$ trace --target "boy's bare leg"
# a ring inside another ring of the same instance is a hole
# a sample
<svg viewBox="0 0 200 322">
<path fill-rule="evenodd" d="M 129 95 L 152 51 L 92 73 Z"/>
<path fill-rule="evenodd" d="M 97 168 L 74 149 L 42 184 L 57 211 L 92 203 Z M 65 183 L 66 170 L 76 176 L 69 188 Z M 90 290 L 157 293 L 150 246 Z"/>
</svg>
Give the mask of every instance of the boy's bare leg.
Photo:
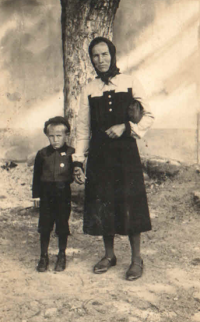
<svg viewBox="0 0 200 322">
<path fill-rule="evenodd" d="M 134 280 L 140 277 L 141 277 L 143 270 L 143 262 L 141 258 L 140 249 L 140 234 L 136 234 L 134 235 L 129 235 L 129 239 L 131 248 L 132 258 L 131 264 L 126 274 L 126 278 L 129 280 Z"/>
</svg>

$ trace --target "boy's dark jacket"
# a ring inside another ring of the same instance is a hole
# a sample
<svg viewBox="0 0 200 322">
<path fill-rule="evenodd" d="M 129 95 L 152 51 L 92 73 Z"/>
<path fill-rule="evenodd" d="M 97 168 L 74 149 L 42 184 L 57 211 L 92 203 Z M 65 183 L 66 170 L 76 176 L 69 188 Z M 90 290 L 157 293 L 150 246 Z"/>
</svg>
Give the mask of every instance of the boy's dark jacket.
<svg viewBox="0 0 200 322">
<path fill-rule="evenodd" d="M 73 148 L 68 146 L 65 144 L 60 148 L 56 150 L 50 145 L 38 151 L 35 159 L 34 170 L 33 178 L 32 193 L 33 198 L 40 198 L 40 191 L 41 183 L 46 182 L 66 182 L 71 183 L 73 180 L 73 170 L 72 155 L 75 151 Z"/>
</svg>

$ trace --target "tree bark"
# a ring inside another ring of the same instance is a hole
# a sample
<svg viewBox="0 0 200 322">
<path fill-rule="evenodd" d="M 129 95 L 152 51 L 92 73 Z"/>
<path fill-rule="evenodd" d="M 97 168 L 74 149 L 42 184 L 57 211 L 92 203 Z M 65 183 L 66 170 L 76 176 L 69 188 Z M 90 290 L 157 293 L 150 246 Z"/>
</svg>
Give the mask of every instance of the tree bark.
<svg viewBox="0 0 200 322">
<path fill-rule="evenodd" d="M 64 79 L 64 115 L 68 117 L 71 127 L 70 143 L 73 145 L 75 136 L 75 126 L 78 107 L 79 102 L 78 101 L 79 96 L 82 86 L 94 78 L 94 72 L 88 54 L 88 47 L 91 40 L 97 36 L 104 36 L 112 40 L 113 30 L 113 24 L 115 16 L 120 0 L 60 0 L 62 8 L 62 15 L 61 19 L 62 29 L 63 55 Z"/>
</svg>

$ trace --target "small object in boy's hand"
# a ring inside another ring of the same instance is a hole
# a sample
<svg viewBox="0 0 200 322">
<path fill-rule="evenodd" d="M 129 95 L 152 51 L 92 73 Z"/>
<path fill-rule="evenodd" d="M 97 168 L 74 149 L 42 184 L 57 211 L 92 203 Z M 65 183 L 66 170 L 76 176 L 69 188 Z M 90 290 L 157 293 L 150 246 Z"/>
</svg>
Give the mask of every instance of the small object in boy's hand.
<svg viewBox="0 0 200 322">
<path fill-rule="evenodd" d="M 79 184 L 84 184 L 85 182 L 86 177 L 85 176 L 83 170 L 79 167 L 75 167 L 74 170 L 74 174 L 73 172 L 75 182 Z"/>
<path fill-rule="evenodd" d="M 139 100 L 133 98 L 133 99 L 131 103 L 128 108 L 128 120 L 136 124 L 140 122 L 140 121 L 143 116 L 143 107 L 141 103 L 140 104 Z"/>
<path fill-rule="evenodd" d="M 39 198 L 37 199 L 33 199 L 34 207 L 35 208 L 39 208 L 40 204 L 40 199 Z"/>
</svg>

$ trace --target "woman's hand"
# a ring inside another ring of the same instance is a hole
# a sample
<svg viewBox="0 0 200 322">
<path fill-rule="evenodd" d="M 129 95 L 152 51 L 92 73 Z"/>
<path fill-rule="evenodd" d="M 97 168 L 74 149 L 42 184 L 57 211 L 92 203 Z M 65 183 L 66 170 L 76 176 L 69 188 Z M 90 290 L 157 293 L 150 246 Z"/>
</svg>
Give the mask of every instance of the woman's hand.
<svg viewBox="0 0 200 322">
<path fill-rule="evenodd" d="M 79 167 L 74 167 L 74 171 L 73 173 L 74 179 L 76 183 L 80 184 L 80 185 L 85 183 L 85 178 L 86 180 L 83 170 Z"/>
<path fill-rule="evenodd" d="M 111 138 L 117 138 L 121 136 L 122 136 L 123 132 L 124 134 L 125 128 L 125 124 L 118 124 L 120 125 L 115 125 L 111 127 L 105 131 L 107 135 Z"/>
</svg>

